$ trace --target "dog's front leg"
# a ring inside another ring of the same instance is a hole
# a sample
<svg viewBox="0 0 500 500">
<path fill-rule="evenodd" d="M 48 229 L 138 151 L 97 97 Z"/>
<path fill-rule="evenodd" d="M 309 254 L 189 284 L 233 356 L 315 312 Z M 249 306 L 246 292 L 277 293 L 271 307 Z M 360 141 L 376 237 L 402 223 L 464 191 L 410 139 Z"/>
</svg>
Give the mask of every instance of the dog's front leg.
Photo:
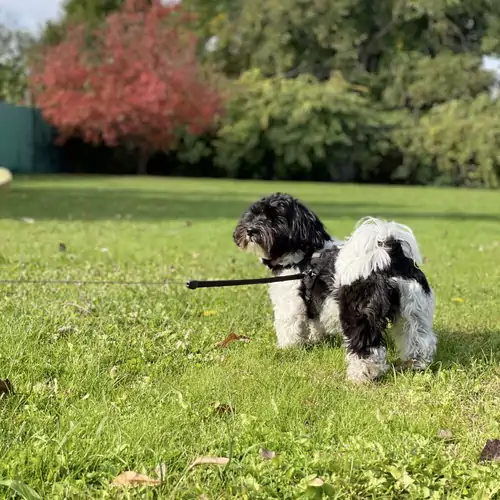
<svg viewBox="0 0 500 500">
<path fill-rule="evenodd" d="M 279 348 L 287 348 L 294 347 L 306 344 L 308 337 L 308 323 L 307 316 L 300 313 L 294 313 L 296 314 L 285 315 L 275 314 L 275 321 L 274 321 L 277 337 L 277 344 Z"/>
<path fill-rule="evenodd" d="M 270 286 L 270 294 L 274 309 L 274 322 L 277 338 L 277 344 L 279 348 L 287 348 L 307 344 L 309 329 L 306 307 L 303 300 L 299 294 L 299 288 L 296 283 L 286 282 L 282 283 L 275 283 Z"/>
</svg>

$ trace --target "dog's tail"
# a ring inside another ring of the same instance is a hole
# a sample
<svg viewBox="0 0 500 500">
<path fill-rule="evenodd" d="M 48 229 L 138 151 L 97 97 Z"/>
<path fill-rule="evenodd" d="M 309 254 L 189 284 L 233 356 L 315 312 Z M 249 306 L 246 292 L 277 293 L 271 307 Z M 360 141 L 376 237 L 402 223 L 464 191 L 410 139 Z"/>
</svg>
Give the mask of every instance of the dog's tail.
<svg viewBox="0 0 500 500">
<path fill-rule="evenodd" d="M 370 217 L 360 220 L 351 236 L 341 248 L 336 264 L 336 272 L 338 285 L 347 285 L 361 278 L 366 278 L 373 272 L 388 268 L 391 264 L 391 250 L 395 245 L 399 246 L 404 255 L 417 264 L 421 264 L 421 257 L 417 241 L 409 227 L 395 222 L 390 222 Z"/>
</svg>

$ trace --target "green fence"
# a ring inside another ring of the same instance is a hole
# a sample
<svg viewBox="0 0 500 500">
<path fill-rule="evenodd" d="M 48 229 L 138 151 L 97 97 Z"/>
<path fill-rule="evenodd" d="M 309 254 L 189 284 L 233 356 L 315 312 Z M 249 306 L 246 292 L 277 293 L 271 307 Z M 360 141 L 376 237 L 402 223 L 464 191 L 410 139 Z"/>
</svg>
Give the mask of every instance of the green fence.
<svg viewBox="0 0 500 500">
<path fill-rule="evenodd" d="M 36 173 L 52 173 L 61 171 L 61 162 L 60 151 L 54 144 L 55 130 L 45 122 L 39 110 L 35 108 L 0 103 L 0 164 L 15 173 L 31 174 Z"/>
</svg>

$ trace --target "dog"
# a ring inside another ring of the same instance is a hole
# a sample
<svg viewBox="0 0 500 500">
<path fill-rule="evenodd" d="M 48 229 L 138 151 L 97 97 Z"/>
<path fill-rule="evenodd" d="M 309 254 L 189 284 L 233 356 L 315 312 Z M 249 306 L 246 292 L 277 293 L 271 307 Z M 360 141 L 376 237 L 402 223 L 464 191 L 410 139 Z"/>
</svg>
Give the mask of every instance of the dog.
<svg viewBox="0 0 500 500">
<path fill-rule="evenodd" d="M 421 258 L 417 242 L 410 228 L 404 225 L 372 218 L 361 219 L 347 241 L 338 240 L 329 235 L 320 219 L 299 200 L 287 194 L 276 193 L 263 197 L 252 204 L 239 220 L 233 234 L 234 241 L 239 248 L 257 255 L 276 277 L 303 273 L 303 279 L 269 284 L 269 292 L 274 311 L 274 323 L 279 349 L 320 343 L 330 336 L 340 334 L 346 347 L 347 377 L 354 382 L 368 382 L 379 378 L 388 371 L 385 335 L 389 322 L 402 365 L 418 370 L 424 369 L 433 361 L 437 342 L 433 327 L 435 295 L 419 266 Z"/>
</svg>

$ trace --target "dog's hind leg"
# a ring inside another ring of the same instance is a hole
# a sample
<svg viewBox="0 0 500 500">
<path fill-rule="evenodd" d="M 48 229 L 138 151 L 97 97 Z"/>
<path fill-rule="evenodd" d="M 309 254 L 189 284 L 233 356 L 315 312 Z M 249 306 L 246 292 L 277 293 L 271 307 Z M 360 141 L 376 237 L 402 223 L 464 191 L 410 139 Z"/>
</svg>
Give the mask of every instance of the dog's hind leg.
<svg viewBox="0 0 500 500">
<path fill-rule="evenodd" d="M 386 348 L 382 340 L 382 336 L 381 332 L 374 334 L 373 326 L 368 318 L 361 318 L 357 321 L 348 320 L 342 321 L 347 352 L 346 358 L 347 362 L 347 377 L 350 381 L 358 383 L 374 380 L 386 373 L 389 367 L 386 360 Z M 367 340 L 372 334 L 374 338 L 370 341 Z"/>
<path fill-rule="evenodd" d="M 415 369 L 425 369 L 432 361 L 436 351 L 437 340 L 433 328 L 434 304 L 435 299 L 432 290 L 426 290 L 415 280 L 396 279 L 400 293 L 400 314 L 394 325 L 391 333 L 394 339 L 402 365 Z"/>
<path fill-rule="evenodd" d="M 383 375 L 389 368 L 386 359 L 386 350 L 383 335 L 388 323 L 388 319 L 391 309 L 391 300 L 393 296 L 389 289 L 385 289 L 384 284 L 375 280 L 359 280 L 351 285 L 340 288 L 338 295 L 340 310 L 340 320 L 347 351 L 347 378 L 354 382 L 365 382 L 376 379 Z"/>
</svg>

